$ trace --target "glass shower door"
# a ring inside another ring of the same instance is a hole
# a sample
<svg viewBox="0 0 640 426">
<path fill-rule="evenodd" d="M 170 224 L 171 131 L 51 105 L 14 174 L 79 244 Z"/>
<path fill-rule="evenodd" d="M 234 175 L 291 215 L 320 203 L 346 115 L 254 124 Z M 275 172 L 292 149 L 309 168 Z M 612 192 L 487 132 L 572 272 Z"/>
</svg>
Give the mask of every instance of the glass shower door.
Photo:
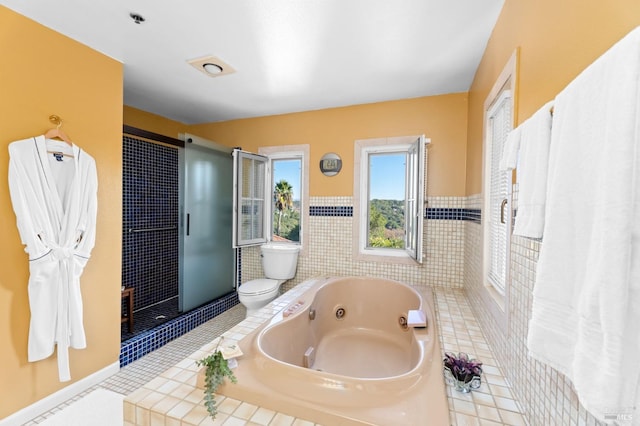
<svg viewBox="0 0 640 426">
<path fill-rule="evenodd" d="M 232 247 L 233 160 L 230 154 L 191 143 L 186 143 L 184 151 L 183 187 L 184 207 L 182 213 L 182 235 L 183 239 L 180 292 L 180 309 L 185 312 L 218 298 L 234 290 L 234 251 Z"/>
</svg>

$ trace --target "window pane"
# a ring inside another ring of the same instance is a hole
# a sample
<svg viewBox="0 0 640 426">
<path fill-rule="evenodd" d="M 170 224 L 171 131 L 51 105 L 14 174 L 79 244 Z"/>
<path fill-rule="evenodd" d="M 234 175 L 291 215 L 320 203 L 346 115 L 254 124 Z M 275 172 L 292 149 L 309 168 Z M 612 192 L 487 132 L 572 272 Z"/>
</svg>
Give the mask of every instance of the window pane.
<svg viewBox="0 0 640 426">
<path fill-rule="evenodd" d="M 407 180 L 406 203 L 406 249 L 408 254 L 420 264 L 423 260 L 423 244 L 422 237 L 424 226 L 424 209 L 425 153 L 424 138 L 420 137 L 412 144 L 407 153 Z"/>
<path fill-rule="evenodd" d="M 265 184 L 266 158 L 242 151 L 234 151 L 234 165 L 236 175 L 234 181 L 235 188 L 234 193 L 234 204 L 236 211 L 233 224 L 234 232 L 234 247 L 258 244 L 266 241 L 264 221 L 265 193 Z"/>
<path fill-rule="evenodd" d="M 301 211 L 302 165 L 302 159 L 277 159 L 272 161 L 273 175 L 273 205 L 272 236 L 273 241 L 283 241 L 300 242 Z"/>
<path fill-rule="evenodd" d="M 405 199 L 406 153 L 392 153 L 370 154 L 368 164 L 369 187 L 368 192 L 368 243 L 367 247 L 401 249 L 405 249 Z"/>
</svg>

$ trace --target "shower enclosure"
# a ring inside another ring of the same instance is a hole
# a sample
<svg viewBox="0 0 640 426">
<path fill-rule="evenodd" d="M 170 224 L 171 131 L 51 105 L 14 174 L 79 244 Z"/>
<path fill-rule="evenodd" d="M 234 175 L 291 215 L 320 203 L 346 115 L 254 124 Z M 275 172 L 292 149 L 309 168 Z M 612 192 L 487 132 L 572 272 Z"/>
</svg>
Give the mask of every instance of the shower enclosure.
<svg viewBox="0 0 640 426">
<path fill-rule="evenodd" d="M 228 150 L 193 135 L 185 135 L 184 147 L 171 146 L 125 135 L 123 139 L 123 235 L 122 286 L 134 288 L 134 328 L 130 331 L 125 323 L 121 329 L 121 340 L 125 340 L 155 327 L 184 313 L 233 291 L 235 263 L 231 240 L 232 196 L 232 158 Z"/>
<path fill-rule="evenodd" d="M 186 312 L 234 290 L 234 251 L 232 247 L 233 181 L 233 162 L 230 150 L 222 151 L 211 143 L 191 135 L 186 135 L 183 155 L 184 175 L 183 194 L 182 235 L 181 255 L 180 310 Z"/>
</svg>

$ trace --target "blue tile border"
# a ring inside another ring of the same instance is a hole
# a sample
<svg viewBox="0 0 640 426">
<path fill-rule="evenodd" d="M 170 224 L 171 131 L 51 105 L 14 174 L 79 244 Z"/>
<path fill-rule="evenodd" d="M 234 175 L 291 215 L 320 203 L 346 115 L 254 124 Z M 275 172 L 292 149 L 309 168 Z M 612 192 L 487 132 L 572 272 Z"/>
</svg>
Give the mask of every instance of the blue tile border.
<svg viewBox="0 0 640 426">
<path fill-rule="evenodd" d="M 426 218 L 432 220 L 462 220 L 463 215 L 462 212 L 463 209 L 455 208 L 426 208 Z"/>
<path fill-rule="evenodd" d="M 144 332 L 121 343 L 121 347 L 119 359 L 121 368 L 190 331 L 220 314 L 231 308 L 239 303 L 237 292 L 234 291 L 201 307 L 197 308 L 152 329 Z"/>
<path fill-rule="evenodd" d="M 474 223 L 481 224 L 481 209 L 463 209 L 465 212 L 462 220 L 470 221 Z"/>
<path fill-rule="evenodd" d="M 429 220 L 456 220 L 471 221 L 475 223 L 481 223 L 481 210 L 479 209 L 451 208 L 427 208 L 425 211 L 425 218 Z M 353 217 L 353 206 L 309 206 L 309 212 L 310 216 L 337 217 Z"/>
<path fill-rule="evenodd" d="M 309 215 L 312 216 L 345 217 L 353 217 L 353 206 L 309 206 Z"/>
<path fill-rule="evenodd" d="M 449 208 L 427 208 L 426 213 L 426 218 L 433 220 L 457 220 L 470 221 L 480 223 L 481 219 L 481 209 Z"/>
</svg>

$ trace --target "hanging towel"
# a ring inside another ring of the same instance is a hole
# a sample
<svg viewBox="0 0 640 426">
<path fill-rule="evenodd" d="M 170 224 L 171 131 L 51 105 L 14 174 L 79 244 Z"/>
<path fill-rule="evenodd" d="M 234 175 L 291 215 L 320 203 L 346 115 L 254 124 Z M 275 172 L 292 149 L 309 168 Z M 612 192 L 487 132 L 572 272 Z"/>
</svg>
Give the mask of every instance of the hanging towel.
<svg viewBox="0 0 640 426">
<path fill-rule="evenodd" d="M 521 135 L 522 127 L 518 126 L 509 133 L 505 142 L 501 159 L 499 166 L 500 170 L 511 170 L 516 169 L 518 160 L 518 156 L 520 148 L 521 140 Z"/>
<path fill-rule="evenodd" d="M 501 169 L 513 169 L 517 167 L 517 178 L 519 186 L 518 205 L 513 234 L 531 238 L 541 239 L 543 235 L 546 197 L 549 147 L 551 138 L 551 115 L 550 110 L 553 104 L 551 100 L 509 134 L 501 163 Z M 519 151 L 519 164 L 518 161 L 518 149 Z"/>
<path fill-rule="evenodd" d="M 640 319 L 640 168 L 639 124 L 640 110 L 640 27 L 621 40 L 586 69 L 556 97 L 550 146 L 544 240 L 541 248 L 533 297 L 532 316 L 529 324 L 528 347 L 532 357 L 557 369 L 571 379 L 581 404 L 599 420 L 610 421 L 618 414 L 633 411 L 640 370 L 640 334 L 637 330 Z M 640 419 L 640 412 L 632 415 L 637 423 Z"/>
</svg>

